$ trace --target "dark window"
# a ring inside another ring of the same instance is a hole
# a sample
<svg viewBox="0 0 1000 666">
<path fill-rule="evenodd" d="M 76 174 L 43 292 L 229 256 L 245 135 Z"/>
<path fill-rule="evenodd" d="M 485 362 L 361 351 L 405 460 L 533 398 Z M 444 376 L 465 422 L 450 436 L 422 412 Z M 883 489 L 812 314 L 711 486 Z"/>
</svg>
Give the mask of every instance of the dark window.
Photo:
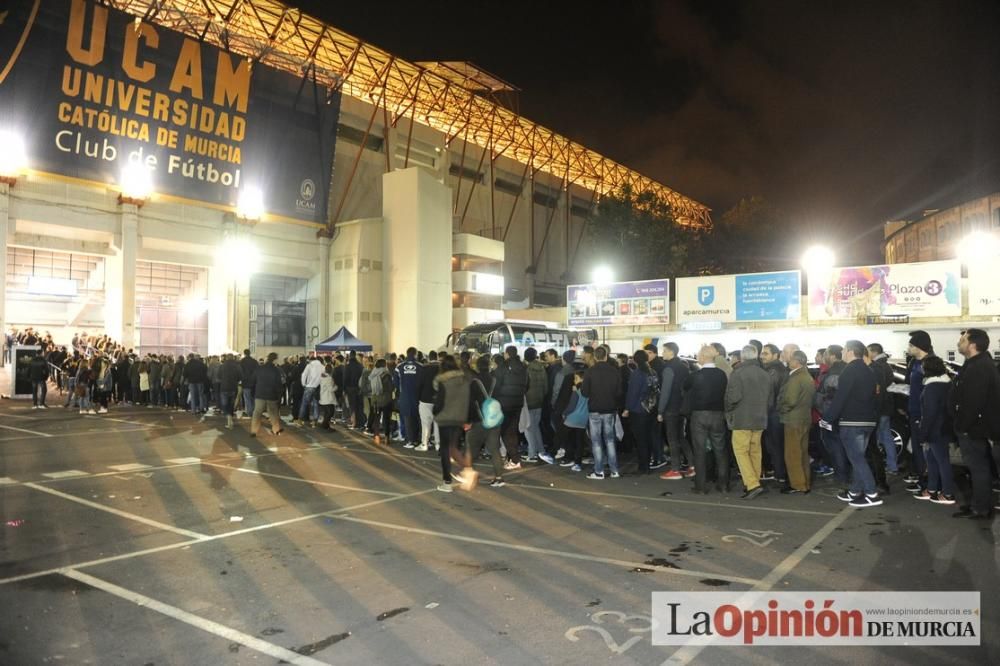
<svg viewBox="0 0 1000 666">
<path fill-rule="evenodd" d="M 343 124 L 339 124 L 337 132 L 338 139 L 356 145 L 361 145 L 365 134 L 365 131 Z M 364 145 L 366 149 L 381 153 L 383 146 L 384 139 L 373 132 L 370 132 L 366 140 Z"/>
<path fill-rule="evenodd" d="M 509 181 L 498 177 L 495 181 L 495 186 L 497 190 L 516 196 L 518 196 L 522 193 L 522 189 L 519 183 Z"/>
<path fill-rule="evenodd" d="M 484 183 L 484 174 L 468 167 L 461 167 L 456 164 L 451 164 L 449 170 L 449 174 L 453 176 L 459 176 L 460 173 L 463 180 L 475 180 L 480 183 Z"/>
</svg>

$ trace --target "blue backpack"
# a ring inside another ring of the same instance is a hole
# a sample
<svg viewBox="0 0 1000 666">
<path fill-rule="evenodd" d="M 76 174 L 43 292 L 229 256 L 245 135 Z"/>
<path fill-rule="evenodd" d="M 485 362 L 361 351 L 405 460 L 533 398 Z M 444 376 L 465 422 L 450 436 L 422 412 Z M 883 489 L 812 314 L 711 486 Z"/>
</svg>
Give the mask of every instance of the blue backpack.
<svg viewBox="0 0 1000 666">
<path fill-rule="evenodd" d="M 487 396 L 483 401 L 480 407 L 480 414 L 483 427 L 488 430 L 498 427 L 503 423 L 504 417 L 502 407 L 499 402 L 491 397 L 492 389 L 488 392 L 480 380 L 476 380 L 482 389 L 483 394 Z"/>
<path fill-rule="evenodd" d="M 571 412 L 564 418 L 564 424 L 569 428 L 583 429 L 587 428 L 589 421 L 589 399 L 578 392 L 576 404 Z"/>
</svg>

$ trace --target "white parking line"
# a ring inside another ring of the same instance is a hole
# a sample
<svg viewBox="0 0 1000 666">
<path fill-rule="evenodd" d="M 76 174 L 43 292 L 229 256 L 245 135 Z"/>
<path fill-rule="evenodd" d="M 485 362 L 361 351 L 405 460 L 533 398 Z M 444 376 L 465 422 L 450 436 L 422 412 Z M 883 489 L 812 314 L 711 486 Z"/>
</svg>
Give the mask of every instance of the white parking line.
<svg viewBox="0 0 1000 666">
<path fill-rule="evenodd" d="M 396 492 L 375 490 L 326 482 L 291 476 L 240 468 L 234 470 L 234 471 L 287 480 L 305 483 L 318 486 L 390 496 L 399 496 L 403 494 Z M 230 469 L 234 469 L 225 465 L 206 462 L 202 463 L 209 466 Z"/>
<path fill-rule="evenodd" d="M 49 473 L 44 473 L 41 475 L 53 479 L 57 479 L 74 478 L 84 476 L 89 476 L 89 473 L 81 470 L 66 470 L 62 471 Z"/>
<path fill-rule="evenodd" d="M 166 459 L 166 462 L 171 463 L 177 465 L 185 465 L 199 463 L 201 462 L 201 459 L 196 457 L 183 457 L 179 458 Z"/>
<path fill-rule="evenodd" d="M 11 485 L 18 484 L 19 482 L 9 477 L 0 477 L 0 485 Z"/>
<path fill-rule="evenodd" d="M 741 608 L 744 601 L 748 601 L 771 589 L 805 559 L 808 554 L 819 545 L 856 510 L 851 507 L 845 507 L 813 535 L 777 565 L 765 577 L 754 583 L 753 587 L 742 595 L 734 604 Z M 660 665 L 663 666 L 674 666 L 692 663 L 698 658 L 701 652 L 711 644 L 683 646 Z"/>
<path fill-rule="evenodd" d="M 196 544 L 201 544 L 306 521 L 322 517 L 332 517 L 338 514 L 382 504 L 394 502 L 425 494 L 437 492 L 435 487 L 395 497 L 375 500 L 330 511 L 318 512 L 297 517 L 209 536 L 179 542 L 82 562 L 63 567 L 58 567 L 0 579 L 0 585 L 8 584 L 49 575 L 63 573 L 70 570 L 92 567 L 171 550 L 188 548 Z"/>
<path fill-rule="evenodd" d="M 0 428 L 8 430 L 30 434 L 35 436 L 48 438 L 54 436 L 52 434 L 26 429 L 14 427 L 12 426 L 0 425 Z"/>
<path fill-rule="evenodd" d="M 588 555 L 583 553 L 564 551 L 480 538 L 413 527 L 409 526 L 362 519 L 343 515 L 330 515 L 335 519 L 342 520 L 409 533 L 426 535 L 446 539 L 479 544 L 543 555 L 615 565 L 627 568 L 647 568 L 671 575 L 702 578 L 710 578 L 728 581 L 751 586 L 758 583 L 758 579 L 753 579 L 716 573 L 673 568 L 630 561 Z"/>
<path fill-rule="evenodd" d="M 24 486 L 86 506 L 137 522 L 192 538 L 201 539 L 207 539 L 208 535 L 166 524 L 134 514 L 113 508 L 66 493 L 34 483 L 25 483 Z"/>
<path fill-rule="evenodd" d="M 197 628 L 214 635 L 239 644 L 288 663 L 309 666 L 326 666 L 327 663 L 295 652 L 175 607 L 82 572 L 71 569 L 64 572 L 65 576 L 120 598 Z"/>
<path fill-rule="evenodd" d="M 142 470 L 151 468 L 151 466 L 149 465 L 137 463 L 130 463 L 127 464 L 108 466 L 109 469 L 115 470 L 121 472 L 125 472 Z"/>
</svg>

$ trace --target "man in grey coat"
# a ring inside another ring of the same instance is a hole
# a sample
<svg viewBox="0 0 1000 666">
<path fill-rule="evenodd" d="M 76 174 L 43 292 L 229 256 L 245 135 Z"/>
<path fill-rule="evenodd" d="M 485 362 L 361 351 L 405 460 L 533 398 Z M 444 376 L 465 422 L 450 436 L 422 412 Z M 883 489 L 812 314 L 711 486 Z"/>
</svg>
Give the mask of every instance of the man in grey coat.
<svg viewBox="0 0 1000 666">
<path fill-rule="evenodd" d="M 726 421 L 732 432 L 733 452 L 746 488 L 743 499 L 753 499 L 765 491 L 760 484 L 761 472 L 761 444 L 762 434 L 767 425 L 768 412 L 772 397 L 772 380 L 760 364 L 756 347 L 749 345 L 743 348 L 741 354 L 742 361 L 729 378 L 725 398 Z"/>
</svg>

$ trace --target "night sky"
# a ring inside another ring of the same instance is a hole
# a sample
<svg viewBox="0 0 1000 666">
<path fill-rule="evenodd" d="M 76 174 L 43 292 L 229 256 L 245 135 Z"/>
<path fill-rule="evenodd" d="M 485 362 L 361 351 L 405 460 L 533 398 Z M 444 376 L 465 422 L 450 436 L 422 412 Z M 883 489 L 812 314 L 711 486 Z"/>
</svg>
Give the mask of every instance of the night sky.
<svg viewBox="0 0 1000 666">
<path fill-rule="evenodd" d="M 840 264 L 872 262 L 881 258 L 882 223 L 1000 191 L 1000 2 L 982 0 L 826 3 L 686 1 L 604 3 L 589 10 L 578 2 L 424 2 L 299 2 L 293 4 L 347 32 L 409 60 L 469 60 L 520 88 L 519 113 L 710 206 L 716 219 L 742 197 L 760 194 L 783 210 L 791 230 L 776 241 L 776 252 L 795 262 L 806 242 L 818 240 L 840 247 Z"/>
</svg>

